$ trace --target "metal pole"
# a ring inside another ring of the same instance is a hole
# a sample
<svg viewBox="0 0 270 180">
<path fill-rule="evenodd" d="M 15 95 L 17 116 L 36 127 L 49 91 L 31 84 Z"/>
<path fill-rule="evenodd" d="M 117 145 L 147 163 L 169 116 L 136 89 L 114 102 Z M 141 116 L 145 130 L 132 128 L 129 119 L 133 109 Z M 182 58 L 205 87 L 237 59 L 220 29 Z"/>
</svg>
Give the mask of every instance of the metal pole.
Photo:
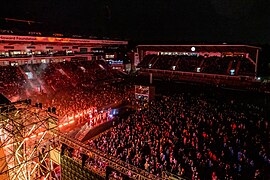
<svg viewBox="0 0 270 180">
<path fill-rule="evenodd" d="M 258 59 L 259 53 L 259 49 L 257 49 L 256 54 L 256 58 L 255 71 L 255 75 L 257 78 L 258 65 Z"/>
</svg>

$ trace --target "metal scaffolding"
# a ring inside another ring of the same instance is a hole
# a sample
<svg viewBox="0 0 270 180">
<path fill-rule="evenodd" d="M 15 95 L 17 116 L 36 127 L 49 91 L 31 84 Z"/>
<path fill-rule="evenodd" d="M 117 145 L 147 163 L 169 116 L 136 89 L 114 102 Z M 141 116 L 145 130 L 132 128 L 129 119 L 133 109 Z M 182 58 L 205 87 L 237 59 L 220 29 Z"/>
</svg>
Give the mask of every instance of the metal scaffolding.
<svg viewBox="0 0 270 180">
<path fill-rule="evenodd" d="M 16 180 L 44 179 L 49 178 L 53 170 L 52 161 L 50 157 L 50 151 L 55 148 L 56 135 L 51 131 L 57 128 L 57 117 L 39 108 L 34 107 L 25 102 L 18 102 L 6 105 L 0 105 L 0 179 Z"/>
<path fill-rule="evenodd" d="M 86 154 L 89 158 L 104 162 L 110 167 L 128 176 L 132 179 L 146 180 L 151 179 L 171 179 L 172 175 L 168 173 L 164 172 L 160 178 L 143 170 L 118 159 L 71 138 L 60 132 L 58 127 L 58 117 L 39 108 L 34 107 L 24 102 L 19 102 L 6 105 L 0 105 L 0 180 L 21 180 L 44 179 L 52 179 L 52 174 L 54 173 L 53 160 L 53 152 L 57 151 L 60 159 L 59 148 L 59 142 L 75 149 L 80 149 L 81 153 Z M 95 173 L 101 177 L 105 178 L 105 172 L 99 167 L 87 167 L 91 172 Z M 75 159 L 77 162 L 81 163 L 81 160 Z"/>
<path fill-rule="evenodd" d="M 71 147 L 75 149 L 81 149 L 81 152 L 89 156 L 90 158 L 100 160 L 98 161 L 106 162 L 108 166 L 109 166 L 122 173 L 126 175 L 130 174 L 130 178 L 133 179 L 141 180 L 158 179 L 158 177 L 145 171 L 127 163 L 107 154 L 91 147 L 90 146 L 76 140 L 68 137 L 64 134 L 59 132 L 60 131 L 55 131 L 58 137 L 60 142 L 65 144 L 69 147 Z"/>
</svg>

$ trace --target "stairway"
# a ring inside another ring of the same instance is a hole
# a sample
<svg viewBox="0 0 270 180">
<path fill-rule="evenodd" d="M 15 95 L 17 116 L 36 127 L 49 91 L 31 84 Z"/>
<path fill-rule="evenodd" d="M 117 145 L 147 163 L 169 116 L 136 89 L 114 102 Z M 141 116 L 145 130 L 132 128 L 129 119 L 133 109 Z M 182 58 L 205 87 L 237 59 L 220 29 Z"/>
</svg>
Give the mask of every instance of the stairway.
<svg viewBox="0 0 270 180">
<path fill-rule="evenodd" d="M 246 58 L 254 65 L 256 65 L 256 62 L 254 61 L 249 57 Z"/>
<path fill-rule="evenodd" d="M 235 72 L 235 73 L 237 76 L 240 68 L 241 62 L 241 61 L 238 61 Z"/>
<path fill-rule="evenodd" d="M 230 74 L 230 70 L 232 69 L 233 61 L 234 60 L 230 60 L 226 73 L 226 74 Z"/>
<path fill-rule="evenodd" d="M 153 59 L 152 58 L 149 64 L 152 64 L 152 68 L 154 67 L 155 64 L 158 60 L 160 58 L 160 56 L 157 56 L 157 57 L 155 56 Z M 154 59 L 154 61 L 153 60 Z M 156 58 L 155 57 L 156 57 Z M 153 61 L 153 62 L 152 61 Z"/>
</svg>

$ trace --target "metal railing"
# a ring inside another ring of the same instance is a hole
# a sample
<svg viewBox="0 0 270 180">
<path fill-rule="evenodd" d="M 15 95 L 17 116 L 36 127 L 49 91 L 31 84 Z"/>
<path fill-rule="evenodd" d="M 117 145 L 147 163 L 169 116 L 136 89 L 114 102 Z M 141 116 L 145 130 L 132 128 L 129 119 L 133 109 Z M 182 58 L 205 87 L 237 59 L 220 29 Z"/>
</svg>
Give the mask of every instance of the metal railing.
<svg viewBox="0 0 270 180">
<path fill-rule="evenodd" d="M 65 144 L 70 147 L 72 147 L 76 149 L 81 149 L 82 153 L 86 154 L 91 158 L 99 160 L 107 163 L 107 165 L 112 167 L 118 171 L 126 175 L 129 175 L 130 178 L 139 180 L 160 179 L 162 179 L 157 177 L 157 176 L 147 172 L 147 171 L 140 169 L 123 161 L 116 158 L 98 150 L 91 147 L 90 146 L 66 136 L 66 135 L 56 130 L 54 132 L 58 137 L 60 142 Z"/>
<path fill-rule="evenodd" d="M 254 77 L 250 76 L 233 76 L 218 74 L 200 73 L 191 72 L 177 71 L 168 70 L 150 69 L 144 69 L 144 68 L 140 70 L 143 72 L 153 73 L 166 74 L 177 75 L 193 77 L 197 77 L 210 78 L 218 79 L 235 80 L 245 80 L 250 81 L 254 80 Z"/>
</svg>

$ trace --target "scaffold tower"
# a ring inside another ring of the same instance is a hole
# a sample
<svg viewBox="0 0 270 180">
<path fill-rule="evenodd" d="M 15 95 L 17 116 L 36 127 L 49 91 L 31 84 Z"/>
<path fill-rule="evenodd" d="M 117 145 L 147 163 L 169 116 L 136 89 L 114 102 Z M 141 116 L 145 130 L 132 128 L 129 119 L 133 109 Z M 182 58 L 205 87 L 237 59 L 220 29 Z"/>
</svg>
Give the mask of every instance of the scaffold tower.
<svg viewBox="0 0 270 180">
<path fill-rule="evenodd" d="M 50 179 L 53 169 L 52 161 L 50 157 L 50 153 L 56 146 L 57 136 L 53 133 L 57 128 L 57 116 L 39 108 L 30 105 L 30 103 L 26 101 L 19 102 L 2 105 L 0 105 L 0 180 L 21 180 L 44 179 Z"/>
</svg>

